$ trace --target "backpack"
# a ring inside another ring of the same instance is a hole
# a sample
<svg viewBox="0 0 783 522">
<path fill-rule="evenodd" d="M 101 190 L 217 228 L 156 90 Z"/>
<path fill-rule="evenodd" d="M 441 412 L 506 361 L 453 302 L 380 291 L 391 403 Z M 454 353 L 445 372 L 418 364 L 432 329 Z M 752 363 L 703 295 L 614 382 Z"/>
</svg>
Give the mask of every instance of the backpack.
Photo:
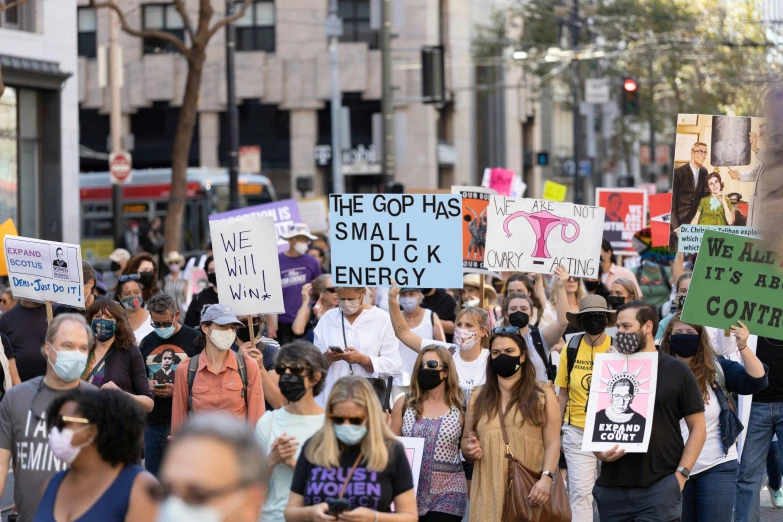
<svg viewBox="0 0 783 522">
<path fill-rule="evenodd" d="M 545 366 L 548 380 L 554 382 L 556 377 L 556 367 L 552 364 L 551 357 L 551 352 L 548 358 L 544 348 L 540 330 L 539 328 L 530 327 L 529 330 L 533 343 L 535 349 Z"/>
<path fill-rule="evenodd" d="M 188 365 L 188 378 L 187 382 L 188 386 L 188 412 L 192 412 L 192 389 L 199 363 L 199 359 L 201 352 L 191 358 Z M 230 350 L 237 359 L 237 368 L 242 380 L 242 396 L 245 402 L 246 408 L 246 414 L 248 410 L 248 399 L 247 394 L 248 382 L 247 373 L 245 365 L 244 357 L 237 353 Z"/>
<path fill-rule="evenodd" d="M 567 347 L 567 372 L 566 376 L 568 401 L 570 402 L 570 387 L 571 373 L 573 369 L 578 352 L 579 346 L 585 334 L 575 334 L 569 341 Z M 613 342 L 613 338 L 608 335 L 611 344 Z M 570 423 L 570 409 L 569 412 L 569 425 Z"/>
</svg>

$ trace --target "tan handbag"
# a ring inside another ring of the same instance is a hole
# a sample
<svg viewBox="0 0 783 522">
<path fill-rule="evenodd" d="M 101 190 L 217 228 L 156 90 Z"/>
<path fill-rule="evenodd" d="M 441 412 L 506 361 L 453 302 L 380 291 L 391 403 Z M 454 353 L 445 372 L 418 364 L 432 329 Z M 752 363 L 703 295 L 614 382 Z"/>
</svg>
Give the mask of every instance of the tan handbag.
<svg viewBox="0 0 783 522">
<path fill-rule="evenodd" d="M 505 496 L 503 511 L 504 515 L 502 521 L 507 522 L 568 522 L 572 521 L 572 515 L 569 500 L 559 467 L 554 472 L 555 477 L 552 483 L 548 501 L 541 506 L 532 506 L 528 497 L 529 493 L 542 476 L 528 469 L 517 459 L 512 454 L 506 430 L 502 408 L 498 407 L 498 413 L 506 452 L 505 456 L 508 460 L 508 485 Z"/>
</svg>

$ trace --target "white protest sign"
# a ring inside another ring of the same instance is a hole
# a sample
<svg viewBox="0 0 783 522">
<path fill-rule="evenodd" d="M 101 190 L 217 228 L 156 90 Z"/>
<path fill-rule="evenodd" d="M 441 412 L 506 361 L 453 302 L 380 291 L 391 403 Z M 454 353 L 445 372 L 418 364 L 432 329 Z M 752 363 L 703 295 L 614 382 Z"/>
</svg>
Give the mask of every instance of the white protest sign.
<svg viewBox="0 0 783 522">
<path fill-rule="evenodd" d="M 658 371 L 658 352 L 627 355 L 616 353 L 595 354 L 582 447 L 582 451 L 606 451 L 617 445 L 628 453 L 642 453 L 647 452 L 652 430 Z"/>
<path fill-rule="evenodd" d="M 81 309 L 85 308 L 83 291 L 81 247 L 76 245 L 15 236 L 5 236 L 4 247 L 9 282 L 14 298 L 22 298 L 42 302 L 48 301 Z"/>
<path fill-rule="evenodd" d="M 423 459 L 424 445 L 425 439 L 417 437 L 397 437 L 399 441 L 403 444 L 411 469 L 413 477 L 414 491 L 416 493 L 419 480 L 420 472 Z"/>
<path fill-rule="evenodd" d="M 485 265 L 488 270 L 501 271 L 519 271 L 541 273 L 553 273 L 557 265 L 563 265 L 573 277 L 597 278 L 604 222 L 604 208 L 536 199 L 524 199 L 496 196 L 492 196 L 489 203 L 486 242 Z"/>
<path fill-rule="evenodd" d="M 238 315 L 282 313 L 284 309 L 274 222 L 273 217 L 262 216 L 251 218 L 240 218 L 211 221 L 210 227 L 216 273 L 219 302 L 232 307 Z"/>
</svg>

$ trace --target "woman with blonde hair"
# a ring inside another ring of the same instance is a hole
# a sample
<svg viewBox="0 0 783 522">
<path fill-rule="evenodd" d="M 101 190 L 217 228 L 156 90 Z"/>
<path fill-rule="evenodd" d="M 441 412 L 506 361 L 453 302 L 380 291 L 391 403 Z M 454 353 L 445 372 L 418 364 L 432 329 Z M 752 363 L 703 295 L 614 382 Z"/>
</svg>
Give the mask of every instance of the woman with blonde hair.
<svg viewBox="0 0 783 522">
<path fill-rule="evenodd" d="M 285 512 L 287 522 L 327 521 L 340 519 L 355 522 L 414 522 L 418 520 L 412 475 L 405 451 L 385 422 L 385 417 L 375 392 L 366 379 L 358 376 L 346 376 L 334 383 L 328 398 L 324 425 L 304 446 L 294 472 L 290 497 Z M 392 501 L 396 512 L 390 513 Z"/>
<path fill-rule="evenodd" d="M 639 300 L 642 298 L 637 294 L 635 281 L 625 278 L 619 278 L 612 282 L 610 289 L 610 295 L 607 301 L 611 309 L 617 310 L 621 306 L 632 301 Z"/>
<path fill-rule="evenodd" d="M 465 514 L 467 499 L 467 484 L 460 457 L 460 441 L 464 419 L 462 413 L 464 395 L 459 386 L 457 374 L 452 358 L 448 350 L 442 346 L 430 345 L 421 349 L 416 359 L 411 380 L 410 393 L 398 399 L 393 408 L 391 422 L 392 431 L 399 436 L 424 438 L 423 461 L 417 491 L 417 503 L 420 522 L 459 522 Z"/>
<path fill-rule="evenodd" d="M 579 313 L 579 305 L 583 297 L 587 295 L 587 291 L 581 278 L 570 276 L 565 280 L 555 277 L 552 279 L 551 290 L 549 301 L 549 307 L 544 311 L 544 315 L 539 323 L 539 328 L 543 328 L 553 322 L 557 321 L 557 307 L 560 297 L 560 290 L 561 286 L 565 286 L 568 303 L 568 312 L 575 313 Z M 566 330 L 565 334 L 576 333 L 569 324 Z"/>
</svg>

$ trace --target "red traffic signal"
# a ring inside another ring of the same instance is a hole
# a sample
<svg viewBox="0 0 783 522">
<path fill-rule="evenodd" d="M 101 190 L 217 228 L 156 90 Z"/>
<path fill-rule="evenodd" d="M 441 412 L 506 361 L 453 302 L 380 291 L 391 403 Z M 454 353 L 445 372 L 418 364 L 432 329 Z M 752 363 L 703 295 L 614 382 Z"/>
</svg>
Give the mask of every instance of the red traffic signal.
<svg viewBox="0 0 783 522">
<path fill-rule="evenodd" d="M 623 87 L 625 91 L 630 92 L 634 92 L 637 90 L 638 86 L 635 80 L 629 78 L 624 81 Z"/>
</svg>

